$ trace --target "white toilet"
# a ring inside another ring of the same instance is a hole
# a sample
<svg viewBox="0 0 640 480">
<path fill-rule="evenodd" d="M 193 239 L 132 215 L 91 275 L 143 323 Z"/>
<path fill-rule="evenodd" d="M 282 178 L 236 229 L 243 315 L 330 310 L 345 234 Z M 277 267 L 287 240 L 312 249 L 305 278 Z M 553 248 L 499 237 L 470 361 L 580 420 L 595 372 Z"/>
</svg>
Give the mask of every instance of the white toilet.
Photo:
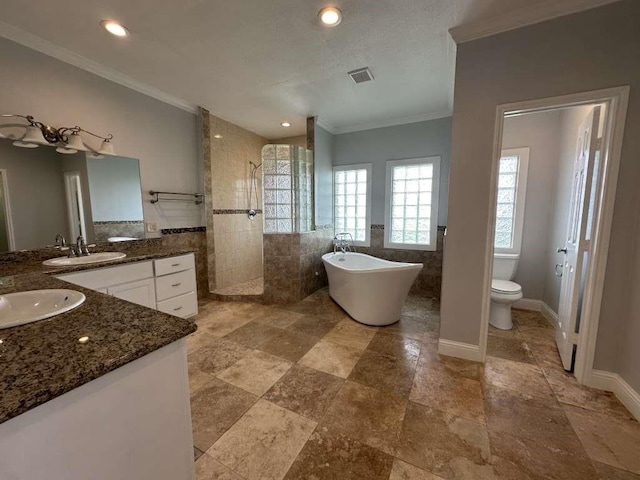
<svg viewBox="0 0 640 480">
<path fill-rule="evenodd" d="M 493 272 L 493 276 L 491 290 L 490 324 L 499 329 L 506 330 L 510 330 L 513 326 L 511 315 L 511 308 L 512 304 L 523 298 L 522 289 L 520 285 L 514 282 L 510 281 L 515 275 L 519 258 L 519 254 L 514 254 L 494 253 Z"/>
</svg>

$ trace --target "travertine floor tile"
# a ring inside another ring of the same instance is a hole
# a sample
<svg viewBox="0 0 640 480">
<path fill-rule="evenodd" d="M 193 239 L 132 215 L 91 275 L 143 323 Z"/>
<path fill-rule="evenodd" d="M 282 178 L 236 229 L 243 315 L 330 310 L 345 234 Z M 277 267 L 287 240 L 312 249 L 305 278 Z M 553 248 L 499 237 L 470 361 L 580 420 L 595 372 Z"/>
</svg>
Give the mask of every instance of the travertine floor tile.
<svg viewBox="0 0 640 480">
<path fill-rule="evenodd" d="M 265 308 L 258 313 L 252 313 L 252 318 L 256 321 L 261 322 L 273 327 L 282 328 L 286 328 L 304 316 L 304 315 L 289 311 L 284 309 L 273 307 L 263 307 Z"/>
<path fill-rule="evenodd" d="M 514 391 L 519 395 L 525 398 L 539 396 L 546 398 L 553 396 L 553 393 L 546 379 L 541 370 L 538 366 L 515 362 L 494 357 L 487 357 L 484 372 L 484 381 L 491 385 Z"/>
<path fill-rule="evenodd" d="M 520 438 L 503 433 L 490 431 L 491 447 L 494 468 L 500 480 L 597 480 L 598 477 L 587 455 L 583 452 L 570 452 L 551 447 L 547 444 L 532 440 Z"/>
<path fill-rule="evenodd" d="M 596 461 L 594 464 L 596 470 L 599 476 L 599 480 L 640 480 L 640 476 L 627 471 L 616 468 Z"/>
<path fill-rule="evenodd" d="M 188 356 L 188 362 L 190 375 L 194 374 L 198 371 L 211 375 L 214 375 L 227 368 L 248 354 L 250 350 L 242 346 L 226 340 L 217 338 L 210 342 L 208 346 L 201 348 Z"/>
<path fill-rule="evenodd" d="M 191 411 L 194 442 L 195 447 L 204 452 L 256 402 L 257 397 L 239 388 L 235 387 L 217 379 L 213 379 L 210 383 L 201 388 L 191 396 Z"/>
<path fill-rule="evenodd" d="M 381 354 L 398 358 L 404 358 L 411 359 L 419 355 L 421 347 L 421 342 L 398 334 L 388 333 L 383 330 L 379 330 L 368 345 L 367 349 L 375 352 Z"/>
<path fill-rule="evenodd" d="M 416 372 L 409 398 L 411 401 L 449 413 L 453 415 L 482 423 L 485 423 L 485 417 L 483 395 L 480 381 L 449 373 L 446 369 L 438 368 L 423 368 L 419 367 Z"/>
<path fill-rule="evenodd" d="M 309 352 L 303 356 L 299 363 L 305 366 L 319 370 L 343 378 L 347 378 L 358 361 L 363 351 L 358 349 L 322 340 L 315 345 Z"/>
<path fill-rule="evenodd" d="M 358 362 L 349 376 L 349 380 L 380 390 L 384 392 L 401 396 L 407 396 L 411 389 L 417 362 L 417 356 L 401 358 L 383 355 L 367 349 L 362 355 Z"/>
<path fill-rule="evenodd" d="M 397 450 L 397 457 L 407 462 L 447 479 L 496 479 L 492 466 L 488 433 L 484 425 L 437 410 L 414 403 L 409 401 Z"/>
<path fill-rule="evenodd" d="M 338 322 L 328 318 L 313 316 L 304 316 L 292 324 L 286 329 L 305 334 L 319 339 L 323 337 L 333 329 Z"/>
<path fill-rule="evenodd" d="M 419 468 L 405 462 L 396 458 L 394 461 L 391 474 L 388 480 L 442 480 L 442 478 Z"/>
<path fill-rule="evenodd" d="M 342 434 L 392 455 L 394 454 L 405 411 L 405 400 L 400 397 L 387 394 L 375 389 L 348 381 L 336 396 L 320 425 L 332 434 Z"/>
<path fill-rule="evenodd" d="M 512 393 L 512 391 L 496 387 L 488 386 L 486 390 L 485 406 L 489 430 L 505 433 L 539 442 L 546 445 L 551 449 L 560 449 L 570 452 L 583 452 L 583 448 L 570 423 L 564 411 L 555 398 L 543 399 L 539 396 L 526 399 Z"/>
<path fill-rule="evenodd" d="M 535 360 L 526 342 L 523 338 L 515 336 L 508 337 L 505 335 L 488 334 L 487 354 L 491 356 L 518 362 L 534 364 Z"/>
<path fill-rule="evenodd" d="M 259 322 L 252 321 L 235 330 L 223 338 L 249 348 L 255 348 L 267 341 L 281 330 Z"/>
<path fill-rule="evenodd" d="M 340 434 L 331 435 L 321 428 L 312 435 L 285 478 L 287 480 L 311 479 L 316 480 L 350 480 L 354 479 L 379 480 L 388 480 L 392 465 L 393 457 L 362 443 Z"/>
<path fill-rule="evenodd" d="M 196 476 L 196 480 L 244 480 L 240 476 L 207 454 L 203 454 L 195 464 Z"/>
<path fill-rule="evenodd" d="M 305 355 L 317 342 L 317 338 L 297 332 L 286 330 L 281 330 L 257 348 L 260 350 L 293 362 L 297 361 Z"/>
<path fill-rule="evenodd" d="M 336 325 L 332 330 L 323 337 L 323 341 L 329 341 L 361 350 L 365 349 L 373 337 L 376 333 L 375 330 L 366 328 L 358 324 L 352 320 L 345 320 Z"/>
<path fill-rule="evenodd" d="M 541 312 L 537 311 L 517 309 L 513 308 L 512 311 L 513 323 L 519 328 L 525 328 L 530 327 L 547 329 L 553 332 L 553 326 L 544 316 Z M 552 337 L 553 333 L 551 333 Z"/>
<path fill-rule="evenodd" d="M 437 344 L 435 345 L 425 343 L 422 348 L 420 357 L 418 363 L 418 369 L 422 369 L 427 368 L 440 370 L 449 376 L 466 378 L 479 381 L 483 380 L 484 370 L 484 365 L 481 363 L 437 354 Z"/>
<path fill-rule="evenodd" d="M 196 461 L 202 456 L 204 452 L 203 452 L 194 446 L 193 448 L 194 452 L 194 461 Z"/>
<path fill-rule="evenodd" d="M 312 420 L 319 422 L 325 414 L 335 396 L 342 387 L 344 380 L 338 377 L 310 368 L 300 365 L 295 365 L 263 396 L 266 400 L 279 405 Z"/>
<path fill-rule="evenodd" d="M 261 399 L 206 452 L 223 464 L 246 478 L 255 479 L 278 480 L 283 478 L 317 425 L 312 421 L 267 401 Z"/>
<path fill-rule="evenodd" d="M 594 460 L 623 470 L 627 470 L 636 474 L 640 474 L 640 424 L 634 420 L 622 419 L 601 413 L 566 405 L 564 407 L 568 417 L 579 438 L 590 457 Z"/>
<path fill-rule="evenodd" d="M 264 352 L 258 351 L 252 351 L 236 363 L 217 375 L 219 379 L 243 389 L 258 396 L 262 395 L 286 373 L 292 365 L 292 363 Z"/>
<path fill-rule="evenodd" d="M 415 317 L 402 315 L 399 321 L 391 325 L 383 327 L 380 327 L 380 331 L 387 333 L 394 333 L 421 341 L 427 332 L 427 323 L 428 321 L 426 317 Z"/>
</svg>

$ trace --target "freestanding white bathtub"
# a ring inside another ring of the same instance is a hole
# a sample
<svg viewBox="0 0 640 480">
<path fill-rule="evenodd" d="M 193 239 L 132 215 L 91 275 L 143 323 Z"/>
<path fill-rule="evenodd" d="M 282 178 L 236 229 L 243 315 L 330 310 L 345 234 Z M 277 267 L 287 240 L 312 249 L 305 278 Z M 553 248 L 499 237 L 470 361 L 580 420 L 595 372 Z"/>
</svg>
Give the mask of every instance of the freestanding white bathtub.
<svg viewBox="0 0 640 480">
<path fill-rule="evenodd" d="M 326 253 L 322 258 L 328 275 L 330 295 L 352 318 L 361 323 L 376 326 L 389 325 L 396 322 L 400 319 L 401 311 L 411 286 L 422 268 L 423 264 L 394 262 L 381 259 L 365 254 L 350 252 L 344 253 Z"/>
</svg>

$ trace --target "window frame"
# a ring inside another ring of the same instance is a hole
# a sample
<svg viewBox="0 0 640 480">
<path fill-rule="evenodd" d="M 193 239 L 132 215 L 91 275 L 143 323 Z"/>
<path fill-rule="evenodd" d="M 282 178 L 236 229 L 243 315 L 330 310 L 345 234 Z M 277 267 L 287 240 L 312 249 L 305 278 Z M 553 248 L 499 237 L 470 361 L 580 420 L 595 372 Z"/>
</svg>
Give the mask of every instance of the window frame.
<svg viewBox="0 0 640 480">
<path fill-rule="evenodd" d="M 371 214 L 372 192 L 372 163 L 367 163 L 365 164 L 361 164 L 339 165 L 333 166 L 332 173 L 332 199 L 333 205 L 332 214 L 334 229 L 334 235 L 338 233 L 343 233 L 337 231 L 335 226 L 336 214 L 336 196 L 335 173 L 338 171 L 360 170 L 365 169 L 367 173 L 366 209 L 365 230 L 365 241 L 352 240 L 355 246 L 370 247 L 371 233 Z"/>
<path fill-rule="evenodd" d="M 384 248 L 395 249 L 433 251 L 437 251 L 438 214 L 440 185 L 441 157 L 439 156 L 424 157 L 386 161 L 385 196 Z M 394 242 L 391 241 L 391 211 L 393 168 L 397 166 L 414 165 L 424 164 L 429 163 L 433 165 L 430 233 L 429 238 L 429 244 L 413 244 Z"/>
<path fill-rule="evenodd" d="M 493 248 L 494 246 L 494 253 L 513 254 L 520 254 L 521 252 L 524 224 L 528 171 L 530 151 L 529 147 L 502 149 L 498 162 L 496 176 L 496 195 L 495 210 L 494 214 L 495 218 Z M 518 171 L 516 179 L 515 197 L 514 207 L 515 209 L 512 247 L 508 248 L 496 247 L 497 209 L 498 204 L 497 200 L 498 188 L 498 183 L 500 179 L 500 162 L 503 157 L 508 157 L 516 155 L 519 159 Z"/>
</svg>

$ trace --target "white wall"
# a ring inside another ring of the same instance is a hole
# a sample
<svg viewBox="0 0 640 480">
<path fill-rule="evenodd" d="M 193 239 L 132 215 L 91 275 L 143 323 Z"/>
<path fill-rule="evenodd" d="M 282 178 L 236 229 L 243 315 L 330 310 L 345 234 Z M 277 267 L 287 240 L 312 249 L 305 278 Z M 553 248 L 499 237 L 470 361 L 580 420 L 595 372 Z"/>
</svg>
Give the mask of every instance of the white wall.
<svg viewBox="0 0 640 480">
<path fill-rule="evenodd" d="M 158 221 L 161 227 L 182 227 L 203 225 L 203 207 L 187 202 L 172 202 L 150 205 L 147 191 L 151 189 L 184 192 L 202 191 L 197 150 L 198 139 L 196 115 L 176 108 L 4 39 L 0 39 L 0 64 L 2 68 L 0 79 L 0 99 L 1 113 L 31 114 L 41 121 L 57 126 L 71 126 L 78 125 L 100 134 L 112 133 L 115 137 L 113 143 L 118 154 L 139 159 L 143 189 L 145 193 L 144 212 L 146 220 Z"/>
<path fill-rule="evenodd" d="M 541 300 L 544 294 L 546 274 L 548 270 L 550 224 L 549 219 L 554 215 L 553 202 L 557 180 L 557 173 L 561 134 L 560 129 L 561 111 L 554 111 L 506 118 L 504 122 L 503 140 L 502 149 L 530 147 L 524 222 L 521 251 L 518 267 L 514 281 L 520 284 L 525 298 Z"/>
<path fill-rule="evenodd" d="M 484 262 L 489 234 L 491 169 L 496 108 L 499 104 L 626 85 L 632 86 L 625 132 L 597 344 L 595 366 L 599 369 L 620 372 L 631 385 L 640 391 L 640 349 L 629 347 L 621 354 L 623 346 L 640 340 L 637 336 L 632 340 L 627 337 L 640 329 L 640 306 L 635 298 L 640 290 L 639 275 L 633 272 L 632 264 L 638 266 L 640 253 L 636 239 L 640 204 L 640 111 L 640 28 L 640 1 L 624 0 L 609 5 L 486 38 L 458 45 L 454 105 L 448 233 L 444 261 L 441 312 L 441 338 L 475 345 L 479 344 L 482 307 L 487 293 L 483 287 L 486 266 Z"/>
<path fill-rule="evenodd" d="M 314 138 L 315 144 L 314 149 L 315 153 L 314 160 L 315 212 L 315 225 L 328 225 L 333 224 L 333 176 L 332 169 L 335 152 L 335 136 L 318 126 L 316 121 Z"/>
<path fill-rule="evenodd" d="M 447 205 L 449 174 L 449 163 L 451 139 L 451 117 L 434 120 L 336 135 L 333 165 L 345 165 L 367 163 L 372 163 L 372 224 L 384 224 L 385 206 L 385 193 L 386 161 L 391 160 L 436 156 L 441 156 L 438 225 L 447 225 Z"/>
</svg>

